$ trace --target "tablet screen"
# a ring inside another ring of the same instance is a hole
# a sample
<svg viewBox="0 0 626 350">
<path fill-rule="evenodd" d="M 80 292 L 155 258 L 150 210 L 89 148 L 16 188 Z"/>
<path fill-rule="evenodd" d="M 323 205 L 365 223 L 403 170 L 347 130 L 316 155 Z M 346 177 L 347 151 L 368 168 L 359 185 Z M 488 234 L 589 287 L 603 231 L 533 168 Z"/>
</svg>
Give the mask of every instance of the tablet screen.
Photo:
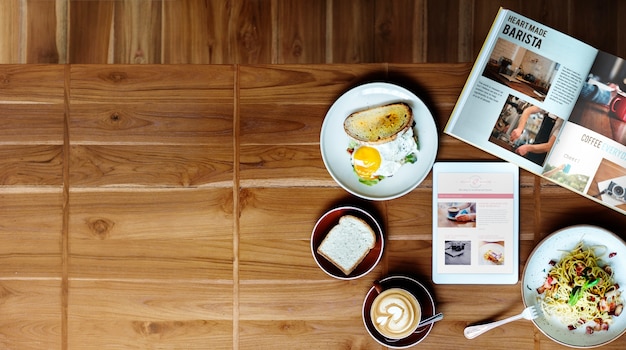
<svg viewBox="0 0 626 350">
<path fill-rule="evenodd" d="M 514 284 L 518 282 L 519 262 L 519 168 L 511 163 L 499 162 L 495 163 L 463 162 L 437 162 L 433 168 L 433 282 L 441 284 Z"/>
</svg>

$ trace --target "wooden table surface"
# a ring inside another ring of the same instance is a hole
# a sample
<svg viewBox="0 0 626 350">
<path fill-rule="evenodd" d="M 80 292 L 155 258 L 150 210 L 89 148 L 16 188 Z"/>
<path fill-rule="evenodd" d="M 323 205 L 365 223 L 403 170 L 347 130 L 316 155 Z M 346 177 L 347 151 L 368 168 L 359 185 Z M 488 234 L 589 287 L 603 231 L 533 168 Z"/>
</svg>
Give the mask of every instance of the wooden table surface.
<svg viewBox="0 0 626 350">
<path fill-rule="evenodd" d="M 319 152 L 319 131 L 326 112 L 338 95 L 366 81 L 389 81 L 407 87 L 423 99 L 434 114 L 441 132 L 469 73 L 470 64 L 367 64 L 349 65 L 0 65 L 0 349 L 383 349 L 365 331 L 361 318 L 361 303 L 374 280 L 396 272 L 414 275 L 433 289 L 438 310 L 446 314 L 419 348 L 430 349 L 562 349 L 526 321 L 515 322 L 469 341 L 461 334 L 467 324 L 510 316 L 522 310 L 520 284 L 492 286 L 431 285 L 431 175 L 417 189 L 398 199 L 374 202 L 358 200 L 339 187 L 326 171 Z M 376 211 L 382 218 L 387 241 L 383 258 L 374 271 L 359 280 L 343 281 L 330 278 L 315 265 L 308 242 L 315 222 L 325 211 L 339 204 L 355 204 Z M 520 272 L 536 242 L 555 230 L 573 224 L 596 224 L 624 236 L 625 216 L 521 170 Z M 492 156 L 441 133 L 438 160 L 494 160 Z M 624 349 L 626 336 L 604 348 Z"/>
</svg>

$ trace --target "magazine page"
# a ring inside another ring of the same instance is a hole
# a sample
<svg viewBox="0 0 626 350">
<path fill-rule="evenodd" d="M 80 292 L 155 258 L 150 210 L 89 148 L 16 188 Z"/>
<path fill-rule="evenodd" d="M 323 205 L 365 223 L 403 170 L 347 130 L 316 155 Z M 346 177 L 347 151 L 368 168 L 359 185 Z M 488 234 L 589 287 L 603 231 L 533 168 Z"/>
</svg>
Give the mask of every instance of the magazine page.
<svg viewBox="0 0 626 350">
<path fill-rule="evenodd" d="M 536 174 L 541 173 L 547 155 L 553 146 L 564 121 L 568 119 L 598 52 L 591 46 L 546 26 L 508 10 L 501 9 L 493 25 L 448 123 L 444 131 L 449 134 Z"/>
<path fill-rule="evenodd" d="M 543 176 L 566 187 L 589 197 L 626 215 L 626 92 L 626 63 L 623 59 L 600 51 L 597 56 L 579 96 L 566 124 L 546 162 Z"/>
</svg>

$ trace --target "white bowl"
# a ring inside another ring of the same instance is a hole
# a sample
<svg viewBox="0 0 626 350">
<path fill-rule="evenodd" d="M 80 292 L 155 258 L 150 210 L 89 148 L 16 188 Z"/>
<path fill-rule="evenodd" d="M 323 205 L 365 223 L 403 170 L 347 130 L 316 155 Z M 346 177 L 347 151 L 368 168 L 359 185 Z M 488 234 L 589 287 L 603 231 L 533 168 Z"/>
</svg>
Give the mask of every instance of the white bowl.
<svg viewBox="0 0 626 350">
<path fill-rule="evenodd" d="M 521 286 L 522 290 L 523 301 L 526 306 L 536 305 L 539 295 L 535 289 L 543 285 L 551 266 L 549 261 L 559 261 L 564 253 L 572 249 L 582 240 L 586 246 L 601 245 L 608 247 L 605 255 L 598 257 L 605 263 L 610 264 L 613 270 L 615 282 L 619 283 L 623 302 L 626 295 L 623 290 L 626 285 L 626 245 L 622 239 L 613 233 L 600 227 L 588 225 L 577 225 L 558 230 L 542 240 L 532 252 L 524 269 Z M 591 334 L 585 334 L 585 327 L 571 330 L 555 317 L 541 316 L 532 321 L 541 332 L 554 341 L 563 345 L 575 348 L 592 348 L 607 344 L 620 337 L 626 330 L 626 313 L 614 318 L 614 322 L 607 331 L 598 331 Z M 618 253 L 611 257 L 607 256 L 612 252 Z"/>
<path fill-rule="evenodd" d="M 364 84 L 350 90 L 338 98 L 327 113 L 321 129 L 320 140 L 321 153 L 324 163 L 332 178 L 345 190 L 358 197 L 371 200 L 389 200 L 402 196 L 416 188 L 426 177 L 432 168 L 437 154 L 438 144 L 438 132 L 432 114 L 426 106 L 415 94 L 404 88 L 393 84 L 380 82 Z M 380 183 L 370 186 L 361 183 L 353 170 L 348 152 L 349 138 L 343 127 L 343 123 L 346 117 L 352 113 L 361 110 L 396 102 L 406 102 L 413 111 L 415 124 L 414 131 L 418 138 L 419 150 L 417 163 L 403 165 L 394 176 L 383 179 Z"/>
</svg>

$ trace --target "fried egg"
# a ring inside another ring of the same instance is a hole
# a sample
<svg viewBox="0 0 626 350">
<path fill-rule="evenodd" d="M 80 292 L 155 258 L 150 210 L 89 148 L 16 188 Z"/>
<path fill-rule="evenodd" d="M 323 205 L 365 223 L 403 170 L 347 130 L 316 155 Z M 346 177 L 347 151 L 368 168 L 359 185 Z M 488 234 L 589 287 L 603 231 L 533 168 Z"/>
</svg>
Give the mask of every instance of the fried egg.
<svg viewBox="0 0 626 350">
<path fill-rule="evenodd" d="M 351 152 L 351 162 L 355 172 L 363 182 L 370 184 L 376 183 L 383 178 L 392 176 L 406 163 L 413 163 L 417 160 L 418 148 L 417 143 L 412 128 L 407 128 L 407 130 L 398 136 L 395 140 L 381 144 L 364 144 L 352 139 L 349 149 Z"/>
</svg>

